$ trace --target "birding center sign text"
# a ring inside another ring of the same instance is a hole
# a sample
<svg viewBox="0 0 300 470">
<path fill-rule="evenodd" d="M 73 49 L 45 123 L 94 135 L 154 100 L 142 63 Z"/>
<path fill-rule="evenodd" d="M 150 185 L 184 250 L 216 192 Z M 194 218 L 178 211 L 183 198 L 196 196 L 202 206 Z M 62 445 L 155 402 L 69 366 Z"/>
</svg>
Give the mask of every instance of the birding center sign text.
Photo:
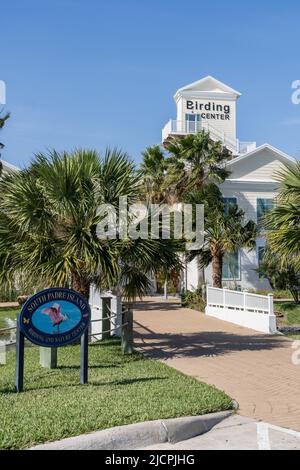
<svg viewBox="0 0 300 470">
<path fill-rule="evenodd" d="M 44 290 L 29 298 L 23 307 L 18 317 L 17 332 L 16 377 L 16 390 L 19 392 L 23 390 L 24 362 L 24 339 L 26 338 L 32 343 L 39 346 L 49 348 L 56 348 L 70 344 L 75 342 L 81 340 L 81 356 L 80 379 L 82 384 L 87 383 L 88 369 L 88 329 L 90 322 L 91 312 L 89 304 L 87 300 L 75 291 L 69 289 L 57 288 L 53 288 Z"/>
</svg>

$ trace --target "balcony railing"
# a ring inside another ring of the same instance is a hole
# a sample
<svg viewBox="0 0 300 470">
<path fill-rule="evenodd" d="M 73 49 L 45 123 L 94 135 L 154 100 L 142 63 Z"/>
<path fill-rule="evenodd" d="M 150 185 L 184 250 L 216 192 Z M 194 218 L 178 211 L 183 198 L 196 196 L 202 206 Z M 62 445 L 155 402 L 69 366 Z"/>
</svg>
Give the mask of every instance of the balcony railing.
<svg viewBox="0 0 300 470">
<path fill-rule="evenodd" d="M 230 138 L 223 132 L 217 129 L 210 125 L 206 122 L 196 121 L 186 121 L 170 120 L 163 129 L 162 134 L 162 139 L 163 143 L 167 141 L 169 137 L 179 135 L 183 135 L 196 134 L 203 130 L 209 132 L 212 139 L 216 141 L 221 141 L 234 155 L 243 154 L 255 149 L 257 144 L 254 142 L 240 142 L 239 140 Z"/>
</svg>

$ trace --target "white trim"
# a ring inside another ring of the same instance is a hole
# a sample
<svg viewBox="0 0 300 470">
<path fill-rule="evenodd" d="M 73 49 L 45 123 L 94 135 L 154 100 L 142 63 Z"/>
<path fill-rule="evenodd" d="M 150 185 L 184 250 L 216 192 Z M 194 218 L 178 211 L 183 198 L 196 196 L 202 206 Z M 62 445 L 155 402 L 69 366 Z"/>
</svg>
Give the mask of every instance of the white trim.
<svg viewBox="0 0 300 470">
<path fill-rule="evenodd" d="M 181 97 L 182 98 L 188 98 L 190 99 L 205 98 L 213 100 L 217 100 L 236 101 L 236 95 L 233 95 L 225 92 L 221 92 L 213 91 L 215 92 L 205 91 L 196 90 L 192 90 L 190 91 L 186 91 L 178 93 L 178 91 L 174 97 L 174 98 L 177 104 Z"/>
<path fill-rule="evenodd" d="M 1 159 L 0 162 L 2 163 L 4 171 L 5 169 L 9 170 L 19 172 L 20 170 L 21 169 L 16 166 L 9 163 L 4 160 Z"/>
<path fill-rule="evenodd" d="M 257 180 L 239 179 L 232 179 L 228 178 L 224 181 L 225 182 L 220 184 L 223 185 L 227 182 L 234 183 L 244 183 L 261 184 L 277 184 L 279 183 L 275 180 Z"/>
<path fill-rule="evenodd" d="M 258 147 L 254 150 L 247 153 L 239 156 L 230 161 L 227 162 L 227 165 L 231 166 L 258 153 L 266 149 L 272 152 L 283 159 L 284 159 L 291 163 L 295 163 L 296 159 L 295 158 L 290 156 L 269 144 L 266 143 Z"/>
<path fill-rule="evenodd" d="M 217 87 L 215 88 L 220 87 L 222 91 L 218 92 L 216 91 L 212 91 L 210 95 L 215 92 L 216 93 L 218 97 L 227 93 L 230 95 L 235 95 L 236 98 L 239 98 L 241 95 L 241 93 L 232 88 L 211 76 L 210 75 L 203 78 L 178 89 L 174 96 L 175 102 L 177 99 L 179 94 L 180 95 L 187 90 L 193 91 L 193 87 L 197 87 L 203 84 L 207 81 L 212 80 L 216 86 Z"/>
</svg>

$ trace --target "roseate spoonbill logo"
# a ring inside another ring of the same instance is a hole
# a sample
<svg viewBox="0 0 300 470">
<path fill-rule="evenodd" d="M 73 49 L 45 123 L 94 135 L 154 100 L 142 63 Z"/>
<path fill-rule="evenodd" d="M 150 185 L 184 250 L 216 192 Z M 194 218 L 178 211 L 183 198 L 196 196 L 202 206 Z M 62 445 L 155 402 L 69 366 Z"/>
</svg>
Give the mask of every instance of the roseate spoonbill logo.
<svg viewBox="0 0 300 470">
<path fill-rule="evenodd" d="M 63 322 L 69 319 L 68 315 L 63 315 L 61 311 L 61 307 L 58 303 L 54 303 L 50 308 L 46 308 L 42 310 L 42 313 L 48 315 L 52 321 L 52 325 L 53 327 L 58 326 Z"/>
</svg>

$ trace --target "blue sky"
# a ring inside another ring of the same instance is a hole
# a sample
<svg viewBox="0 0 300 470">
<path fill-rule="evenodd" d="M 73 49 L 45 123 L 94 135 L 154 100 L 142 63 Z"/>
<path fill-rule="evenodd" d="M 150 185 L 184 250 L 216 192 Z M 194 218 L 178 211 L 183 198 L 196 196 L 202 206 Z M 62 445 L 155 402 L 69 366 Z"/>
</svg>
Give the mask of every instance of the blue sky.
<svg viewBox="0 0 300 470">
<path fill-rule="evenodd" d="M 300 78 L 299 55 L 299 27 L 300 5 L 297 1 L 276 2 L 217 0 L 213 2 L 172 0 L 84 0 L 11 0 L 0 5 L 1 40 L 0 77 L 7 85 L 7 108 L 13 115 L 0 139 L 7 145 L 1 156 L 6 160 L 24 167 L 36 152 L 51 148 L 71 150 L 76 147 L 88 147 L 103 150 L 106 145 L 122 147 L 138 162 L 144 147 L 160 142 L 162 126 L 175 115 L 174 92 L 180 87 L 210 74 L 243 93 L 238 104 L 238 137 L 242 140 L 255 140 L 260 144 L 268 142 L 291 154 L 300 158 L 300 107 L 291 103 L 291 83 Z"/>
</svg>

